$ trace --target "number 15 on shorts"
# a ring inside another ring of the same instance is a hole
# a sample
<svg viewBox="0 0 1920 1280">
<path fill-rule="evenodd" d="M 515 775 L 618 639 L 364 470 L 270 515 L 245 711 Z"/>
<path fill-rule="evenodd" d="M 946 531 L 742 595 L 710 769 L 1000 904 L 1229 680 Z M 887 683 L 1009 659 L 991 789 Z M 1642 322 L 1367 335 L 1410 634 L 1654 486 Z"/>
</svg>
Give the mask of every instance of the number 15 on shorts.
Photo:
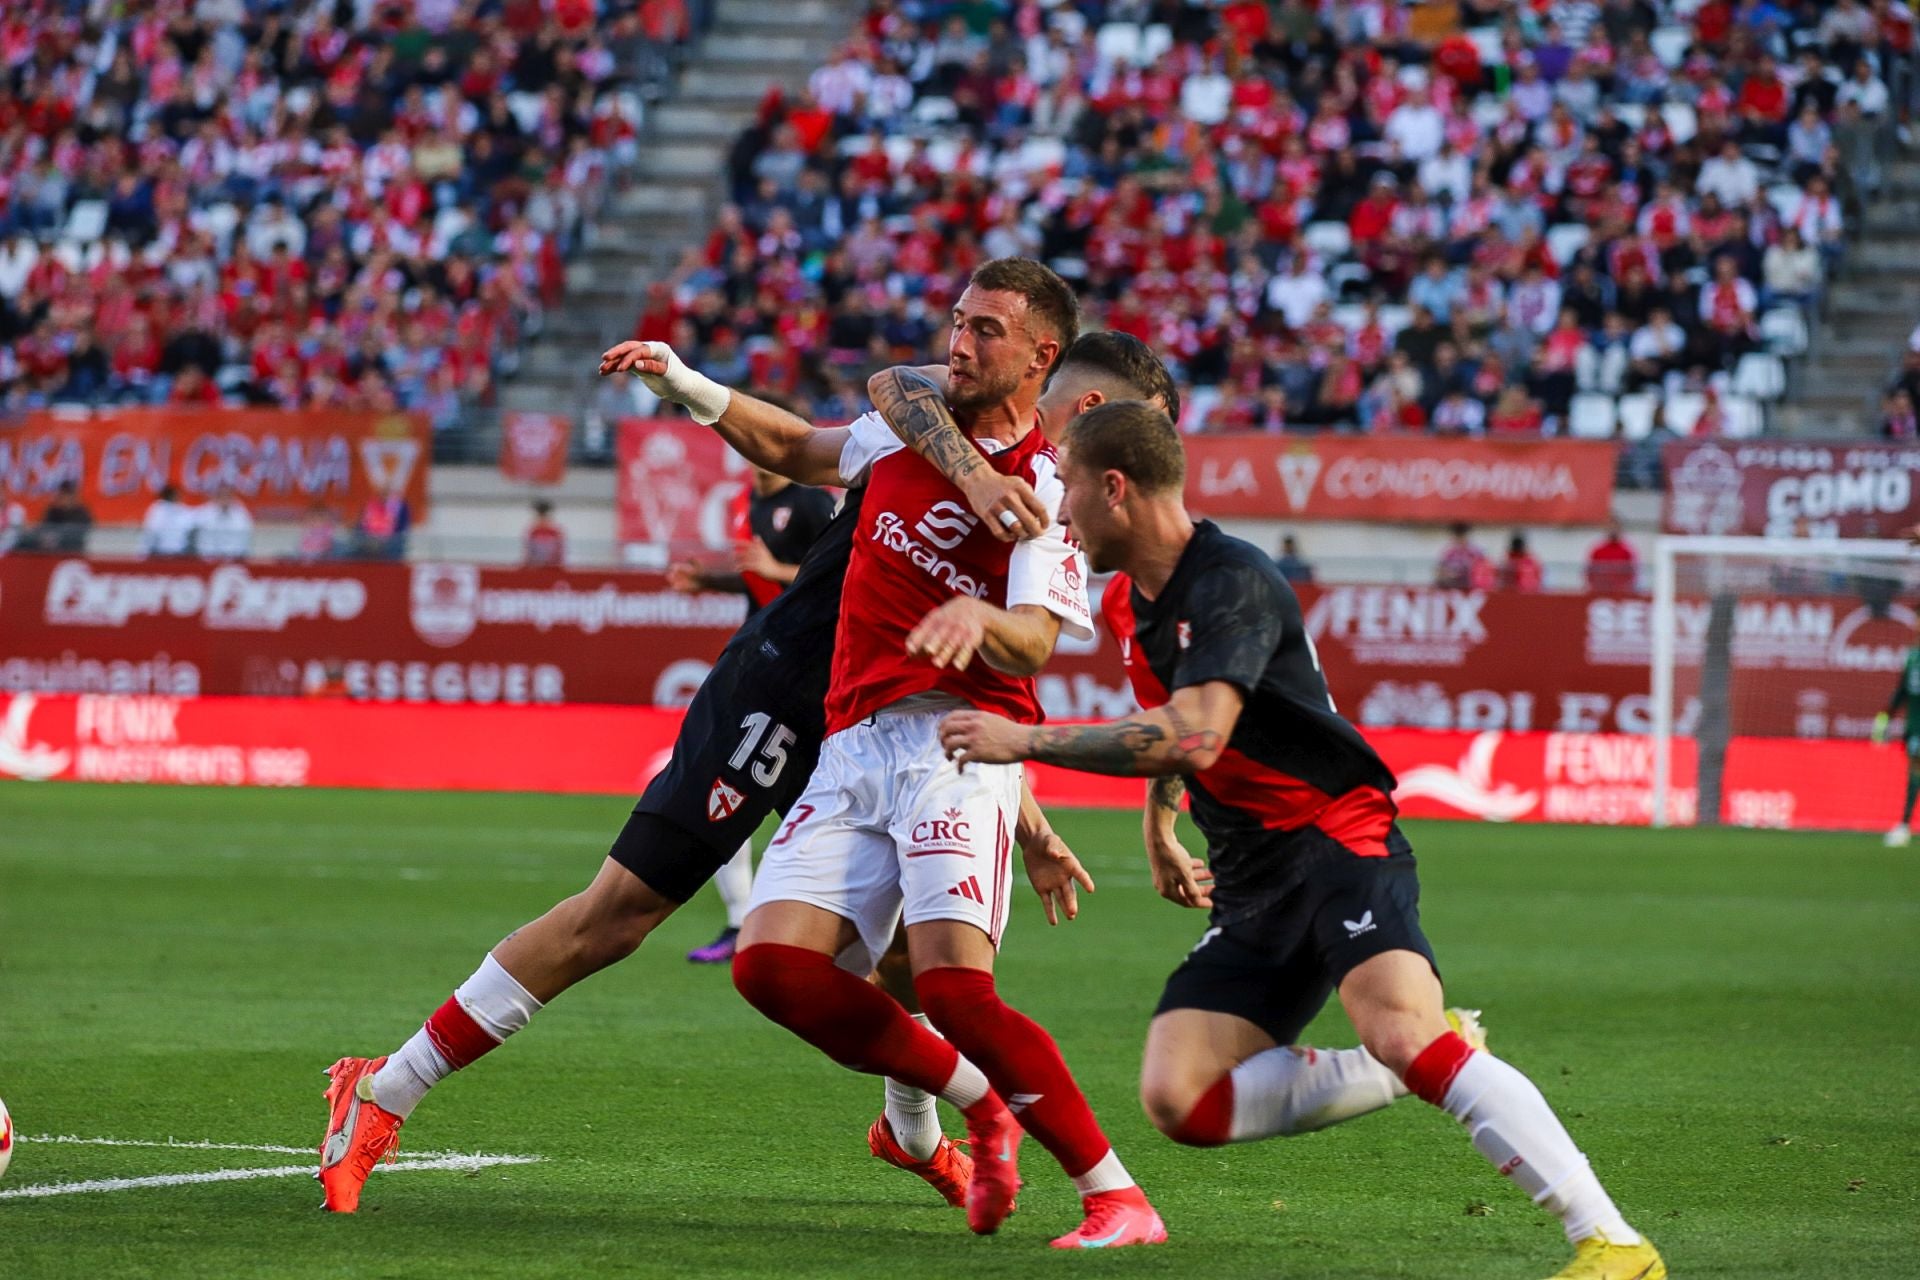
<svg viewBox="0 0 1920 1280">
<path fill-rule="evenodd" d="M 788 760 L 788 748 L 797 738 L 792 728 L 775 722 L 765 712 L 754 712 L 745 717 L 741 724 L 742 740 L 728 762 L 735 771 L 747 771 L 760 787 L 771 787 L 776 783 Z"/>
</svg>

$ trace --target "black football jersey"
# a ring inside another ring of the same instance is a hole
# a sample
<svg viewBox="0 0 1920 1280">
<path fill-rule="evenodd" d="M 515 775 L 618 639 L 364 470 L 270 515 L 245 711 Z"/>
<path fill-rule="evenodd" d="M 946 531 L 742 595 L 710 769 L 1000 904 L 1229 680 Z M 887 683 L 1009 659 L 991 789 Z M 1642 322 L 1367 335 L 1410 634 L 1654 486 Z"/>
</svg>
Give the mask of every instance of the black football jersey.
<svg viewBox="0 0 1920 1280">
<path fill-rule="evenodd" d="M 788 705 L 797 717 L 794 728 L 809 727 L 816 737 L 824 736 L 824 712 L 840 609 L 843 582 L 846 577 L 864 489 L 848 490 L 838 512 L 833 512 L 800 558 L 797 576 L 778 597 L 748 618 L 728 645 L 727 657 L 756 666 L 792 699 Z M 780 559 L 780 551 L 769 541 L 769 550 Z M 825 497 L 819 490 L 805 490 Z"/>
<path fill-rule="evenodd" d="M 1161 706 L 1176 689 L 1220 680 L 1236 686 L 1246 700 L 1224 753 L 1212 768 L 1187 777 L 1192 816 L 1207 840 L 1217 904 L 1257 905 L 1293 886 L 1324 856 L 1385 857 L 1410 851 L 1394 824 L 1393 775 L 1356 729 L 1334 709 L 1297 597 L 1269 555 L 1202 520 L 1158 598 L 1147 600 L 1125 575 L 1116 575 L 1104 595 L 1103 614 L 1118 643 L 1141 705 Z"/>
</svg>

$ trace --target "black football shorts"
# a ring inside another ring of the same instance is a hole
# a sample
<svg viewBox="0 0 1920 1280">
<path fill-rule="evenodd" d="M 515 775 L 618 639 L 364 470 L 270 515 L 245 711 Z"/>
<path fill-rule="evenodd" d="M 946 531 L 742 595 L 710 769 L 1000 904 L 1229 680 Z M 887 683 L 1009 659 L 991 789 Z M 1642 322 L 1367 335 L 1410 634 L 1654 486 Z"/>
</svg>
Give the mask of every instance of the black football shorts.
<svg viewBox="0 0 1920 1280">
<path fill-rule="evenodd" d="M 1303 881 L 1257 913 L 1208 930 L 1166 982 L 1156 1013 L 1191 1008 L 1234 1015 L 1257 1024 L 1280 1045 L 1292 1045 L 1352 969 L 1377 955 L 1396 950 L 1416 951 L 1434 965 L 1433 951 L 1419 924 L 1416 860 L 1408 853 L 1383 858 L 1345 857 L 1316 866 Z"/>
<path fill-rule="evenodd" d="M 793 685 L 792 675 L 756 652 L 733 646 L 725 651 L 689 705 L 668 765 L 648 786 L 608 854 L 654 890 L 677 903 L 687 901 L 752 837 L 770 813 L 785 813 L 805 787 L 814 770 L 824 732 L 821 708 L 796 712 L 787 707 L 781 691 Z"/>
</svg>

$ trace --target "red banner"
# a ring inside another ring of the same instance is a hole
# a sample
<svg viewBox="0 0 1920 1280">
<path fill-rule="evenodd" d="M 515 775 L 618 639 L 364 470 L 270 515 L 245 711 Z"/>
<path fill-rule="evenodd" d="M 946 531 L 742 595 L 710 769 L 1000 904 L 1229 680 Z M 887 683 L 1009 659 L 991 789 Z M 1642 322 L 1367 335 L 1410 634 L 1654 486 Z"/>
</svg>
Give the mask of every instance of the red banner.
<svg viewBox="0 0 1920 1280">
<path fill-rule="evenodd" d="M 1286 519 L 1351 519 L 1442 523 L 1460 521 L 1531 526 L 1604 523 L 1610 516 L 1617 446 L 1607 441 L 1530 441 L 1454 440 L 1417 436 L 1346 436 L 1202 435 L 1187 437 L 1189 506 L 1208 516 Z"/>
<path fill-rule="evenodd" d="M 741 596 L 678 596 L 658 574 L 439 564 L 203 564 L 181 561 L 120 561 L 0 557 L 0 692 L 283 696 L 331 683 L 363 702 L 684 704 L 745 613 Z M 1338 707 L 1361 727 L 1644 734 L 1650 727 L 1650 601 L 1640 597 L 1539 595 L 1367 585 L 1301 588 L 1304 613 Z M 1746 598 L 1735 608 L 1729 697 L 1733 732 L 1760 736 L 1862 738 L 1888 697 L 1919 617 L 1903 603 L 1879 608 L 1857 597 Z M 1036 684 L 1042 705 L 1052 720 L 1101 719 L 1127 714 L 1135 705 L 1116 652 L 1103 630 L 1085 643 L 1066 638 Z M 1700 662 L 1710 620 L 1706 602 L 1682 599 L 1677 605 L 1677 724 L 1688 733 L 1699 715 Z"/>
<path fill-rule="evenodd" d="M 1301 601 L 1337 705 L 1363 729 L 1402 726 L 1442 729 L 1644 733 L 1650 730 L 1651 603 L 1647 598 L 1527 594 L 1366 585 L 1300 589 Z M 1729 698 L 1734 733 L 1786 737 L 1866 737 L 1875 714 L 1884 707 L 1920 617 L 1902 604 L 1882 608 L 1856 597 L 1743 598 L 1734 610 Z M 1676 607 L 1676 718 L 1681 733 L 1689 732 L 1700 714 L 1700 665 L 1709 623 L 1709 604 L 1683 598 Z"/>
<path fill-rule="evenodd" d="M 619 423 L 616 441 L 616 493 L 618 538 L 624 543 L 640 543 L 680 552 L 730 547 L 730 505 L 746 479 L 749 466 L 712 431 L 685 419 L 627 419 Z"/>
<path fill-rule="evenodd" d="M 1670 532 L 1697 535 L 1742 535 L 1893 538 L 1920 520 L 1920 446 L 1858 442 L 1795 441 L 1737 443 L 1723 442 L 1674 442 L 1662 449 L 1667 488 L 1663 508 L 1664 527 Z"/>
<path fill-rule="evenodd" d="M 629 707 L 371 706 L 336 700 L 65 696 L 0 695 L 0 778 L 220 785 L 354 787 L 635 794 L 664 766 L 679 728 L 678 712 Z M 1396 799 L 1406 817 L 1645 825 L 1652 809 L 1651 741 L 1626 735 L 1380 730 L 1367 735 L 1400 778 Z M 1904 752 L 1856 743 L 1735 738 L 1728 748 L 1723 783 L 1723 821 L 1745 826 L 1877 830 L 1895 822 L 1904 773 Z M 1033 765 L 1029 771 L 1037 799 L 1055 807 L 1138 808 L 1145 784 Z M 1670 821 L 1683 826 L 1696 820 L 1695 764 L 1690 742 L 1676 742 Z"/>
<path fill-rule="evenodd" d="M 684 704 L 745 614 L 745 597 L 721 593 L 681 596 L 651 573 L 482 568 L 464 564 L 206 564 L 178 561 L 124 562 L 10 556 L 0 560 L 0 692 L 286 696 L 332 684 L 353 699 L 378 702 Z"/>
<path fill-rule="evenodd" d="M 555 485 L 564 481 L 572 423 L 563 415 L 521 411 L 504 414 L 499 463 L 503 477 L 511 482 L 533 485 Z"/>
<path fill-rule="evenodd" d="M 427 515 L 430 428 L 423 414 L 320 411 L 115 409 L 95 414 L 31 413 L 0 430 L 0 507 L 10 499 L 20 502 L 34 519 L 63 483 L 74 482 L 98 524 L 138 524 L 164 484 L 175 483 L 188 500 L 206 499 L 222 486 L 231 488 L 257 519 L 303 518 L 315 503 L 325 503 L 351 525 L 369 499 L 402 489 L 417 523 Z"/>
</svg>

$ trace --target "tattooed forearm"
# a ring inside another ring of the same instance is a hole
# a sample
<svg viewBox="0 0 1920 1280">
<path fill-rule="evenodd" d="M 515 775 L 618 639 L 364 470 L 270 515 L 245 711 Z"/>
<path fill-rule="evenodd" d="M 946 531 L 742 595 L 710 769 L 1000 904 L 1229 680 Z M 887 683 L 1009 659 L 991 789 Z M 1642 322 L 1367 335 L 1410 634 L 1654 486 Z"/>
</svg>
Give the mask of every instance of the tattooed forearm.
<svg viewBox="0 0 1920 1280">
<path fill-rule="evenodd" d="M 1091 772 L 1121 776 L 1155 776 L 1201 771 L 1216 761 L 1223 742 L 1219 732 L 1195 728 L 1169 704 L 1129 719 L 1105 724 L 1032 729 L 1025 758 Z M 1170 805 L 1177 806 L 1179 791 L 1170 792 Z M 1176 789 L 1183 786 L 1175 779 L 1168 779 Z"/>
<path fill-rule="evenodd" d="M 875 407 L 901 441 L 957 484 L 987 464 L 958 426 L 945 401 L 944 391 L 933 379 L 913 368 L 895 367 L 875 375 L 869 382 L 869 391 Z"/>
<path fill-rule="evenodd" d="M 1154 759 L 1167 739 L 1164 727 L 1137 719 L 1101 725 L 1035 729 L 1030 758 L 1041 762 L 1066 766 L 1090 772 L 1130 776 L 1163 772 Z"/>
<path fill-rule="evenodd" d="M 1148 793 L 1148 802 L 1151 807 L 1175 812 L 1179 809 L 1181 798 L 1187 790 L 1184 780 L 1179 774 L 1167 774 L 1154 777 L 1149 784 Z"/>
</svg>

